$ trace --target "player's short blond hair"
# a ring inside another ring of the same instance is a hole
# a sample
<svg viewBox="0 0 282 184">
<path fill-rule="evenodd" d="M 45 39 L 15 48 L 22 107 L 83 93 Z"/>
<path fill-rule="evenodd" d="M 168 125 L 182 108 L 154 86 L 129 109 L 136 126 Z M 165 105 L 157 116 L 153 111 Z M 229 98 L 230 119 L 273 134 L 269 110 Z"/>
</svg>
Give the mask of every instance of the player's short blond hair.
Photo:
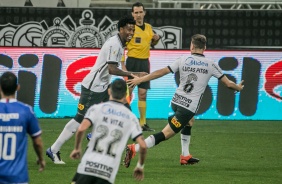
<svg viewBox="0 0 282 184">
<path fill-rule="evenodd" d="M 200 34 L 196 34 L 192 36 L 191 39 L 193 41 L 191 41 L 195 48 L 201 49 L 205 49 L 207 40 L 205 36 Z"/>
</svg>

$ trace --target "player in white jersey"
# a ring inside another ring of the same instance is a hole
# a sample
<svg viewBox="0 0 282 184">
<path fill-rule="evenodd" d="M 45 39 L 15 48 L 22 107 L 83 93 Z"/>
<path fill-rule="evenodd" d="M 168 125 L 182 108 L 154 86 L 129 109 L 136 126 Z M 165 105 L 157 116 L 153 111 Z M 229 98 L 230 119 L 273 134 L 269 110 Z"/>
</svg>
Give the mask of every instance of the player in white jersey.
<svg viewBox="0 0 282 184">
<path fill-rule="evenodd" d="M 160 132 L 150 136 L 145 140 L 148 149 L 165 140 L 169 139 L 180 131 L 183 134 L 187 133 L 186 126 L 198 110 L 204 91 L 212 75 L 225 84 L 226 87 L 239 91 L 243 90 L 243 79 L 238 85 L 227 78 L 217 64 L 203 55 L 206 48 L 206 37 L 203 35 L 197 34 L 192 36 L 191 44 L 190 47 L 191 55 L 185 55 L 179 58 L 167 67 L 158 70 L 150 74 L 140 78 L 136 77 L 128 82 L 129 85 L 134 86 L 142 82 L 143 82 L 159 78 L 171 72 L 174 73 L 180 71 L 180 83 L 172 99 L 171 104 L 174 114 L 168 118 L 168 123 L 164 129 Z M 134 157 L 135 153 L 139 151 L 139 145 L 132 144 L 127 146 L 126 152 L 126 156 L 124 160 L 126 168 L 128 167 L 132 158 Z M 188 155 L 180 155 L 180 163 L 182 164 L 185 160 L 188 161 L 191 157 Z M 194 163 L 198 163 L 197 158 Z"/>
<path fill-rule="evenodd" d="M 144 164 L 146 153 L 146 147 L 139 122 L 137 118 L 129 109 L 125 107 L 123 103 L 126 97 L 127 86 L 125 81 L 121 79 L 117 79 L 112 82 L 109 89 L 110 101 L 103 103 L 94 105 L 89 108 L 85 116 L 83 121 L 80 125 L 76 134 L 75 147 L 70 156 L 72 159 L 79 159 L 81 154 L 81 146 L 85 131 L 91 126 L 93 127 L 92 132 L 92 137 L 89 142 L 86 150 L 78 167 L 76 176 L 74 179 L 73 183 L 80 184 L 88 184 L 101 183 L 105 184 L 114 183 L 116 175 L 118 171 L 123 151 L 129 138 L 130 138 L 138 142 L 140 149 L 139 161 L 134 171 L 134 175 L 137 180 L 142 180 L 144 176 L 143 171 Z"/>
<path fill-rule="evenodd" d="M 103 102 L 108 101 L 109 97 L 107 91 L 112 75 L 123 76 L 130 76 L 132 72 L 128 71 L 124 71 L 118 68 L 121 58 L 123 55 L 126 42 L 129 42 L 133 36 L 135 29 L 135 22 L 133 18 L 129 17 L 125 17 L 120 19 L 118 23 L 118 27 L 119 33 L 112 37 L 107 40 L 102 47 L 96 61 L 89 74 L 83 79 L 81 89 L 81 95 L 79 101 L 77 112 L 76 116 L 67 123 L 59 136 L 52 146 L 46 150 L 46 155 L 56 164 L 65 164 L 60 157 L 60 149 L 63 144 L 73 136 L 83 119 L 86 112 L 91 105 L 96 104 Z M 144 72 L 134 72 L 134 74 L 141 76 L 147 74 Z M 125 105 L 130 108 L 129 104 L 125 101 Z"/>
<path fill-rule="evenodd" d="M 45 166 L 45 162 L 43 156 L 43 145 L 41 137 L 41 131 L 39 126 L 38 121 L 34 114 L 31 107 L 28 105 L 17 101 L 15 97 L 15 93 L 19 88 L 17 81 L 17 77 L 11 72 L 6 72 L 1 75 L 0 82 L 1 97 L 0 104 L 0 184 L 27 184 L 29 179 L 28 175 L 27 154 L 28 139 L 27 134 L 29 134 L 32 139 L 34 149 L 38 158 L 38 163 L 40 167 L 39 171 L 43 171 Z"/>
</svg>

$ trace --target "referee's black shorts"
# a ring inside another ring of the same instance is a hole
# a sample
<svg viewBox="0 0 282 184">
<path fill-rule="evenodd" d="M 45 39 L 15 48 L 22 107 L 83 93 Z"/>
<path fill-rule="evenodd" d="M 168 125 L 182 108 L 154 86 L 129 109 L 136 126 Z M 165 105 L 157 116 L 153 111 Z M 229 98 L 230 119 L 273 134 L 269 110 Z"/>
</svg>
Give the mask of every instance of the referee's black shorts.
<svg viewBox="0 0 282 184">
<path fill-rule="evenodd" d="M 149 59 L 141 59 L 130 57 L 128 57 L 126 61 L 126 67 L 128 71 L 137 72 L 145 72 L 150 73 L 150 64 Z M 150 89 L 150 81 L 146 81 L 148 82 L 144 82 L 138 85 L 139 88 L 146 89 Z M 128 78 L 130 79 L 133 78 L 129 76 Z"/>
</svg>

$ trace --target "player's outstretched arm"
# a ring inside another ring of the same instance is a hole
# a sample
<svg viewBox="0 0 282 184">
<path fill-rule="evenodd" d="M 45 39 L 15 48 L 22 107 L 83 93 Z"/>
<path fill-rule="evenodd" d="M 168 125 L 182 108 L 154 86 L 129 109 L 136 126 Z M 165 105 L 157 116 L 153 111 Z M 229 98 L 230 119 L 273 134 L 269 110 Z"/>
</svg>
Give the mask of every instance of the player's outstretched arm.
<svg viewBox="0 0 282 184">
<path fill-rule="evenodd" d="M 140 146 L 139 155 L 139 159 L 136 166 L 134 170 L 134 174 L 133 175 L 136 180 L 141 181 L 144 179 L 144 166 L 147 150 L 146 144 L 144 140 L 143 136 L 139 136 L 136 140 L 136 141 Z"/>
<path fill-rule="evenodd" d="M 235 90 L 236 91 L 241 92 L 239 91 L 243 90 L 244 86 L 243 84 L 244 80 L 243 80 L 238 84 L 237 84 L 230 80 L 225 76 L 221 78 L 221 82 L 223 82 L 226 86 L 227 87 Z"/>
<path fill-rule="evenodd" d="M 43 156 L 43 144 L 41 136 L 36 136 L 38 137 L 33 137 L 32 140 L 33 142 L 33 146 L 37 156 L 37 163 L 39 166 L 39 170 L 40 172 L 44 170 L 45 166 L 45 164 L 46 164 L 44 159 Z"/>
<path fill-rule="evenodd" d="M 132 74 L 136 76 L 141 77 L 146 75 L 149 73 L 143 72 L 135 72 L 127 71 L 127 70 L 125 71 L 118 68 L 116 64 L 113 64 L 109 63 L 108 66 L 109 74 L 113 75 L 122 76 L 132 76 Z"/>
<path fill-rule="evenodd" d="M 109 74 L 113 75 L 122 76 L 131 76 L 131 72 L 127 71 L 124 71 L 118 68 L 117 64 L 113 64 L 109 63 L 108 66 Z"/>
<path fill-rule="evenodd" d="M 137 77 L 139 76 L 132 75 L 130 75 L 134 77 L 135 78 L 127 81 L 127 82 L 130 88 L 131 87 L 135 87 L 133 86 L 138 85 L 142 82 L 144 82 L 156 79 L 161 77 L 171 72 L 168 67 L 167 67 L 160 69 L 153 72 L 148 75 L 146 75 L 140 78 Z"/>
</svg>

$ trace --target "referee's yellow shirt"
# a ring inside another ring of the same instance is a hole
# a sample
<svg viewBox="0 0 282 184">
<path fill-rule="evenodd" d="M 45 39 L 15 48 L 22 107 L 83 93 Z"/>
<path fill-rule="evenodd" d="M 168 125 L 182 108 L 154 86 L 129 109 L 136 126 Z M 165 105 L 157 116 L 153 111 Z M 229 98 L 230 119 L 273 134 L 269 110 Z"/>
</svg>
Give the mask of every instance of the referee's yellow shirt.
<svg viewBox="0 0 282 184">
<path fill-rule="evenodd" d="M 145 23 L 145 28 L 143 31 L 139 26 L 135 25 L 135 32 L 133 37 L 127 45 L 127 49 L 128 51 L 127 55 L 128 57 L 132 57 L 140 59 L 148 59 L 150 56 L 150 48 L 152 39 L 154 34 L 153 31 L 152 26 L 149 24 Z"/>
</svg>

